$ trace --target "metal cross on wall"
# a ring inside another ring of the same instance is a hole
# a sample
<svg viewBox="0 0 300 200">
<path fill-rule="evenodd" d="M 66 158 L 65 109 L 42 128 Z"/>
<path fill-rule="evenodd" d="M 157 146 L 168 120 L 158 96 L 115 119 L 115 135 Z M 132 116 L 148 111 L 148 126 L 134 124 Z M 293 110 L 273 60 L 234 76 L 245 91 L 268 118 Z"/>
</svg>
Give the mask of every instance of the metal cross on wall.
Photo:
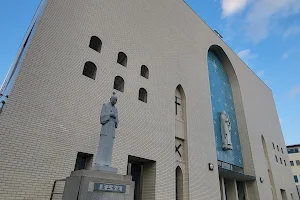
<svg viewBox="0 0 300 200">
<path fill-rule="evenodd" d="M 175 144 L 175 154 L 177 152 L 178 153 L 181 158 L 182 156 L 180 152 L 179 149 L 181 146 L 181 145 L 180 143 L 177 147 Z"/>
<path fill-rule="evenodd" d="M 176 116 L 178 113 L 178 106 L 182 105 L 181 104 L 180 102 L 181 102 L 181 99 L 175 96 L 175 104 Z M 178 101 L 179 99 L 180 101 Z"/>
</svg>

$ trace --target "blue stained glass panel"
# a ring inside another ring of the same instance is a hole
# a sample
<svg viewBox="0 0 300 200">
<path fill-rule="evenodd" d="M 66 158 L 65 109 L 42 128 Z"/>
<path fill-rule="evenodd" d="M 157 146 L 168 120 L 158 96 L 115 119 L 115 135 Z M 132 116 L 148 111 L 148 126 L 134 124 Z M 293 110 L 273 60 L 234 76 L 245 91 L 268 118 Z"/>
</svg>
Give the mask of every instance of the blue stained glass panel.
<svg viewBox="0 0 300 200">
<path fill-rule="evenodd" d="M 210 86 L 212 107 L 215 137 L 217 154 L 217 159 L 219 160 L 236 166 L 243 167 L 243 162 L 240 142 L 238 128 L 236 118 L 234 103 L 233 99 L 232 90 L 227 74 L 222 64 L 216 55 L 211 51 L 209 51 L 208 56 L 208 66 Z M 225 110 L 231 121 L 231 138 L 233 149 L 225 151 L 222 148 L 221 126 L 220 123 L 220 111 Z"/>
</svg>

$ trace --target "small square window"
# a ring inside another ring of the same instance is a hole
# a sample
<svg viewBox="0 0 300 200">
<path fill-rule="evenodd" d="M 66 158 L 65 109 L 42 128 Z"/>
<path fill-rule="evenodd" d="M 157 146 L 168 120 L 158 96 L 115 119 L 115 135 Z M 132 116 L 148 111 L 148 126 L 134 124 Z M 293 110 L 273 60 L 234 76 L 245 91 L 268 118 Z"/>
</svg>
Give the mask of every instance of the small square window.
<svg viewBox="0 0 300 200">
<path fill-rule="evenodd" d="M 299 182 L 298 179 L 298 178 L 295 174 L 294 176 L 294 180 L 297 184 Z"/>
<path fill-rule="evenodd" d="M 125 86 L 124 79 L 122 77 L 118 76 L 116 76 L 114 82 L 114 89 L 115 89 L 121 92 L 124 92 L 124 84 Z"/>
<path fill-rule="evenodd" d="M 296 160 L 296 165 L 299 166 L 300 166 L 300 160 Z"/>
<path fill-rule="evenodd" d="M 149 77 L 149 72 L 148 68 L 144 65 L 142 65 L 141 68 L 141 76 L 148 79 Z"/>
<path fill-rule="evenodd" d="M 88 77 L 94 80 L 95 80 L 96 76 L 97 68 L 95 64 L 91 62 L 86 62 L 84 66 L 83 73 L 82 73 L 83 75 Z"/>
<path fill-rule="evenodd" d="M 296 149 L 288 149 L 288 154 L 298 153 L 296 151 Z"/>
<path fill-rule="evenodd" d="M 74 171 L 78 170 L 89 169 L 90 169 L 92 165 L 93 156 L 94 155 L 85 153 L 79 152 L 78 152 L 75 165 Z"/>
<path fill-rule="evenodd" d="M 118 55 L 117 63 L 120 63 L 118 64 L 125 66 L 123 67 L 127 67 L 127 55 L 125 53 L 121 52 L 119 52 Z"/>
<path fill-rule="evenodd" d="M 138 99 L 143 102 L 147 103 L 147 92 L 144 88 L 140 88 L 139 91 L 139 98 Z"/>
<path fill-rule="evenodd" d="M 290 165 L 293 166 L 294 166 L 294 161 L 290 161 Z"/>
</svg>

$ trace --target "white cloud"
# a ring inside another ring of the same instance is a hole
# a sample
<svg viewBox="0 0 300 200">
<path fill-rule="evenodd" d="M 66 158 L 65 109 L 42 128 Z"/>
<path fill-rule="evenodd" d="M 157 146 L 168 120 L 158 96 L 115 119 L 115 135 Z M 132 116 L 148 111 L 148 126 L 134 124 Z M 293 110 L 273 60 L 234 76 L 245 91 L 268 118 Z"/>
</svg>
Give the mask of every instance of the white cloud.
<svg viewBox="0 0 300 200">
<path fill-rule="evenodd" d="M 300 26 L 296 25 L 292 26 L 285 30 L 283 34 L 283 38 L 285 39 L 293 35 L 298 35 L 296 34 L 300 33 Z"/>
<path fill-rule="evenodd" d="M 265 71 L 264 70 L 260 70 L 256 72 L 256 75 L 261 78 L 263 78 L 265 74 Z"/>
<path fill-rule="evenodd" d="M 244 62 L 248 62 L 249 60 L 258 57 L 254 54 L 252 54 L 250 49 L 246 49 L 244 50 L 243 50 L 237 53 L 237 54 Z"/>
<path fill-rule="evenodd" d="M 292 15 L 299 14 L 300 12 L 300 0 L 253 0 L 250 6 L 249 10 L 246 15 L 246 21 L 245 28 L 246 34 L 250 39 L 256 43 L 267 37 L 269 33 L 272 22 L 277 22 L 288 17 Z"/>
<path fill-rule="evenodd" d="M 300 85 L 298 86 L 293 87 L 290 91 L 290 96 L 293 100 L 299 92 L 300 95 Z"/>
<path fill-rule="evenodd" d="M 239 23 L 232 23 L 236 26 L 231 28 L 236 30 L 238 27 L 242 27 L 246 37 L 255 43 L 257 43 L 264 39 L 269 35 L 270 31 L 277 32 L 283 32 L 282 36 L 285 38 L 295 34 L 300 33 L 300 26 L 296 25 L 292 27 L 290 27 L 285 31 L 283 31 L 279 28 L 273 25 L 282 24 L 284 20 L 293 15 L 300 14 L 300 0 L 221 0 L 222 6 L 222 17 L 225 18 L 233 15 L 239 12 L 244 11 L 242 17 L 236 18 L 230 18 L 230 20 L 234 20 Z"/>
<path fill-rule="evenodd" d="M 222 0 L 222 9 L 223 11 L 222 15 L 223 17 L 227 17 L 232 15 L 242 10 L 246 7 L 247 1 L 248 0 Z"/>
<path fill-rule="evenodd" d="M 292 52 L 292 50 L 288 50 L 290 51 L 287 51 L 283 53 L 281 58 L 284 60 L 288 58 L 291 54 Z"/>
</svg>

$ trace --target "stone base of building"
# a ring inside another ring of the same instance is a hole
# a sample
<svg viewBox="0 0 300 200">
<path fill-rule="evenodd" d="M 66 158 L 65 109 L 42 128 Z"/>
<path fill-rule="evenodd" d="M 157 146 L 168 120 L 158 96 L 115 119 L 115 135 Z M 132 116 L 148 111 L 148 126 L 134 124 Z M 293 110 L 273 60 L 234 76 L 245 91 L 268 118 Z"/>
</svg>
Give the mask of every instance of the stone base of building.
<svg viewBox="0 0 300 200">
<path fill-rule="evenodd" d="M 132 176 L 124 175 L 119 175 L 115 173 L 110 173 L 106 171 L 90 170 L 80 170 L 78 171 L 73 171 L 70 176 L 67 178 L 64 190 L 63 196 L 63 200 L 101 200 L 105 199 L 110 200 L 134 200 L 134 183 L 132 180 Z"/>
</svg>

